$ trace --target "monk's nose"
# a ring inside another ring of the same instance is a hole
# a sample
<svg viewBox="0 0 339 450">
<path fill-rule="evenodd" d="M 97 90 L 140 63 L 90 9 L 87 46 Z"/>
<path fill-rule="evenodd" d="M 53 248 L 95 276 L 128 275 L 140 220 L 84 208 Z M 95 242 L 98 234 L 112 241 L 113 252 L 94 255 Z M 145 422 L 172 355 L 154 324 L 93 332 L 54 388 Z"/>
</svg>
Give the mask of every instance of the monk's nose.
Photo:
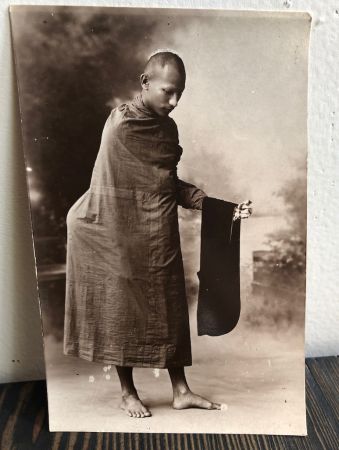
<svg viewBox="0 0 339 450">
<path fill-rule="evenodd" d="M 171 96 L 169 103 L 173 108 L 177 106 L 178 100 L 178 99 L 177 95 L 172 95 L 174 96 Z"/>
</svg>

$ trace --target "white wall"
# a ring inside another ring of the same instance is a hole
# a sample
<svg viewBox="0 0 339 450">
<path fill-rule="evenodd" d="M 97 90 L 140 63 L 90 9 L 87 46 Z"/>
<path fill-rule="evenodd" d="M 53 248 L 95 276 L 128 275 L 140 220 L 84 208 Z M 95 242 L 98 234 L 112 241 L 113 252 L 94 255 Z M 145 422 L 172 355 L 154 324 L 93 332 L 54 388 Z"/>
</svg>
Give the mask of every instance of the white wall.
<svg viewBox="0 0 339 450">
<path fill-rule="evenodd" d="M 0 336 L 0 382 L 44 378 L 43 352 L 37 295 L 23 156 L 20 144 L 20 120 L 18 114 L 16 89 L 13 72 L 8 11 L 9 4 L 99 5 L 185 7 L 193 7 L 285 11 L 308 11 L 313 16 L 310 54 L 309 103 L 308 206 L 307 303 L 306 320 L 306 356 L 336 355 L 339 351 L 339 313 L 336 281 L 339 277 L 339 207 L 339 170 L 339 83 L 339 2 L 332 0 L 266 0 L 183 1 L 132 1 L 112 2 L 101 0 L 24 1 L 2 1 L 0 7 L 0 125 Z"/>
</svg>

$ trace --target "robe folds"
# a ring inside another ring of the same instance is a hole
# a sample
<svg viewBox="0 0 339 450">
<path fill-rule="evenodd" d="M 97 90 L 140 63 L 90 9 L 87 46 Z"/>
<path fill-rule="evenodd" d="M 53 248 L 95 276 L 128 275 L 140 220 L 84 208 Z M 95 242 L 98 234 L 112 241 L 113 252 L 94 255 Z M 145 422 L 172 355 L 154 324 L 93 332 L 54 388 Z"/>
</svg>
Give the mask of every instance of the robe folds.
<svg viewBox="0 0 339 450">
<path fill-rule="evenodd" d="M 176 124 L 172 118 L 158 116 L 144 105 L 140 93 L 131 101 L 112 110 L 105 124 L 89 188 L 69 210 L 67 217 L 66 293 L 64 335 L 64 353 L 92 361 L 124 366 L 165 368 L 192 365 L 188 311 L 178 223 L 177 205 L 193 209 L 201 209 L 205 193 L 193 185 L 178 179 L 177 166 L 182 154 Z"/>
</svg>

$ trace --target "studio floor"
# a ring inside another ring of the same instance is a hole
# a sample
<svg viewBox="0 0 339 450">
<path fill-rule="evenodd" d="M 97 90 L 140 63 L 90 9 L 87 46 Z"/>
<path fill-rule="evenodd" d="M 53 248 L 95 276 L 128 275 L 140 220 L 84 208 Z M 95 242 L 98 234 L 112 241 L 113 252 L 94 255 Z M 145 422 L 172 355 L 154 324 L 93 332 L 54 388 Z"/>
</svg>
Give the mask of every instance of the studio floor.
<svg viewBox="0 0 339 450">
<path fill-rule="evenodd" d="M 264 449 L 281 450 L 289 449 L 300 450 L 331 450 L 337 448 L 339 433 L 338 425 L 339 421 L 338 398 L 339 372 L 339 362 L 337 357 L 306 359 L 306 387 L 307 421 L 308 437 L 288 436 L 224 434 L 193 434 L 192 430 L 184 434 L 174 433 L 168 434 L 152 433 L 115 433 L 99 432 L 95 433 L 83 432 L 48 432 L 48 420 L 46 386 L 45 381 L 35 381 L 0 385 L 0 449 L 63 450 L 77 449 L 82 450 L 218 450 L 260 450 Z M 89 403 L 88 409 L 92 408 Z"/>
<path fill-rule="evenodd" d="M 205 433 L 306 434 L 304 391 L 304 357 L 302 353 L 302 338 L 301 333 L 290 331 L 273 338 L 271 333 L 250 332 L 244 339 L 240 332 L 217 338 L 205 337 L 192 337 L 193 366 L 187 368 L 186 373 L 191 389 L 197 393 L 222 404 L 222 410 L 208 411 L 200 409 L 176 410 L 171 408 L 172 393 L 167 370 L 135 369 L 135 382 L 141 398 L 151 409 L 152 417 L 141 419 L 130 418 L 119 408 L 120 400 L 120 387 L 114 367 L 88 362 L 77 358 L 63 356 L 60 342 L 45 339 L 46 359 L 48 378 L 48 395 L 50 414 L 50 428 L 54 431 L 101 431 L 169 433 Z"/>
</svg>

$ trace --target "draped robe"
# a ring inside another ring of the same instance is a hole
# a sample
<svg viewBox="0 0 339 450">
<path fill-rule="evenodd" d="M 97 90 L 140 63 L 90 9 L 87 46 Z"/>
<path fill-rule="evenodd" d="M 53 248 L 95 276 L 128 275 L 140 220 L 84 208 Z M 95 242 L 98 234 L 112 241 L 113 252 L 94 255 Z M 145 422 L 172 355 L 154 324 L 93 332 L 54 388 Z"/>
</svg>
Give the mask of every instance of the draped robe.
<svg viewBox="0 0 339 450">
<path fill-rule="evenodd" d="M 179 232 L 177 206 L 200 210 L 205 193 L 193 185 L 178 179 L 177 166 L 182 154 L 176 124 L 172 118 L 158 116 L 144 105 L 140 94 L 131 101 L 112 110 L 105 124 L 100 145 L 89 188 L 68 211 L 67 222 L 66 300 L 65 304 L 64 353 L 89 360 L 123 366 L 150 367 L 160 368 L 191 365 L 192 361 L 187 302 Z"/>
</svg>

